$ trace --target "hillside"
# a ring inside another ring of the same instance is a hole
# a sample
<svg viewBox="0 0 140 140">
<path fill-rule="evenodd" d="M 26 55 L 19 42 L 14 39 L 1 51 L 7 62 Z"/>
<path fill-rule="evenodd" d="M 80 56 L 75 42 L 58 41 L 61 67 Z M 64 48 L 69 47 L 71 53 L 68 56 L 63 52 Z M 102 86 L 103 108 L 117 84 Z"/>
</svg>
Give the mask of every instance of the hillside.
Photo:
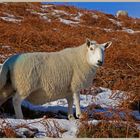
<svg viewBox="0 0 140 140">
<path fill-rule="evenodd" d="M 140 77 L 140 19 L 131 17 L 121 17 L 117 18 L 116 16 L 110 14 L 106 14 L 98 11 L 93 10 L 79 9 L 75 7 L 71 6 L 63 5 L 43 5 L 39 3 L 0 3 L 0 62 L 2 63 L 10 56 L 14 54 L 25 52 L 33 52 L 38 51 L 49 52 L 62 50 L 62 49 L 71 47 L 75 47 L 84 43 L 87 37 L 101 43 L 109 41 L 113 42 L 110 48 L 106 49 L 105 60 L 105 64 L 97 72 L 96 76 L 93 80 L 93 87 L 97 87 L 94 92 L 100 93 L 102 99 L 97 99 L 97 103 L 106 103 L 106 98 L 105 94 L 109 94 L 106 91 L 102 96 L 102 93 L 108 89 L 113 90 L 109 92 L 113 94 L 107 97 L 109 99 L 114 96 L 113 92 L 116 93 L 116 90 L 123 91 L 124 94 L 131 95 L 131 99 L 127 100 L 123 105 L 127 108 L 129 105 L 129 109 L 138 110 L 139 106 L 136 104 L 140 99 L 140 83 L 139 85 Z M 99 114 L 94 117 L 98 120 L 102 119 Z M 107 88 L 102 91 L 99 87 Z M 75 133 L 75 125 L 73 131 L 72 129 L 72 134 Z M 92 108 L 97 109 L 94 104 Z M 107 102 L 108 106 L 110 106 L 110 102 Z M 116 103 L 113 99 L 111 102 Z M 84 105 L 87 105 L 85 100 Z M 86 100 L 87 96 L 83 98 Z M 8 121 L 14 121 L 13 119 Z M 73 126 L 73 121 L 71 125 Z M 85 93 L 89 94 L 88 92 Z"/>
<path fill-rule="evenodd" d="M 105 14 L 97 11 L 91 11 L 80 9 L 70 6 L 43 5 L 36 3 L 16 3 L 12 4 L 8 3 L 0 3 L 0 53 L 1 51 L 0 59 L 2 63 L 8 56 L 16 53 L 38 51 L 57 51 L 69 47 L 74 47 L 80 45 L 85 42 L 85 39 L 88 38 L 96 40 L 100 43 L 111 40 L 113 44 L 106 52 L 105 65 L 98 72 L 94 84 L 97 86 L 101 86 L 113 89 L 119 89 L 125 91 L 132 91 L 136 93 L 140 91 L 140 86 L 137 84 L 140 79 L 140 63 L 139 65 L 140 57 L 140 19 L 130 17 L 126 18 L 119 18 L 119 19 L 114 16 L 109 14 Z"/>
</svg>

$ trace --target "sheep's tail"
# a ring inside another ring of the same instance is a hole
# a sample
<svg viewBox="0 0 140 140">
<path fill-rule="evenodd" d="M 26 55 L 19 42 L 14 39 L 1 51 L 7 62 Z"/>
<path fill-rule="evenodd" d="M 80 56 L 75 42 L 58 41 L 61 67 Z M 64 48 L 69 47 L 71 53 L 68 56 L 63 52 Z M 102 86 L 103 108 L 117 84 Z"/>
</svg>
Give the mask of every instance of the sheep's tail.
<svg viewBox="0 0 140 140">
<path fill-rule="evenodd" d="M 5 86 L 7 79 L 8 71 L 9 71 L 7 63 L 2 64 L 4 65 L 0 65 L 1 70 L 0 71 L 0 89 L 1 89 Z"/>
</svg>

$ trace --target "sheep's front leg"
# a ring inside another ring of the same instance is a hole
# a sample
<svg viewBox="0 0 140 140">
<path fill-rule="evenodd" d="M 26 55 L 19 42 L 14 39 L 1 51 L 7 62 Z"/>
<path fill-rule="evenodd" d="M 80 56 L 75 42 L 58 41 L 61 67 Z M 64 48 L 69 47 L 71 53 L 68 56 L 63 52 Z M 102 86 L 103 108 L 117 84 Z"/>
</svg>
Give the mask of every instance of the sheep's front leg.
<svg viewBox="0 0 140 140">
<path fill-rule="evenodd" d="M 13 100 L 13 104 L 15 113 L 17 119 L 23 119 L 23 115 L 21 107 L 21 103 L 22 101 L 18 93 L 16 93 L 15 96 L 14 95 L 12 102 Z"/>
<path fill-rule="evenodd" d="M 80 94 L 78 93 L 74 93 L 74 97 L 73 95 L 74 99 L 76 108 L 76 117 L 79 118 L 80 118 L 81 114 L 80 103 Z"/>
<path fill-rule="evenodd" d="M 73 97 L 69 97 L 67 98 L 68 106 L 68 119 L 70 120 L 74 120 L 75 119 L 73 115 Z"/>
</svg>

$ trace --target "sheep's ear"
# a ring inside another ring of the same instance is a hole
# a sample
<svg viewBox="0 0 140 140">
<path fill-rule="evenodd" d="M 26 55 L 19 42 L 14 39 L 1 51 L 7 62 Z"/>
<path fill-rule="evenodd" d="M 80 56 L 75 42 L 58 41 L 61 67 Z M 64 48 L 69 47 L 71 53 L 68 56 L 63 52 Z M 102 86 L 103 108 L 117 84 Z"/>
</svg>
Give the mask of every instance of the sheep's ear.
<svg viewBox="0 0 140 140">
<path fill-rule="evenodd" d="M 105 49 L 110 47 L 112 43 L 111 41 L 104 43 L 103 45 Z"/>
<path fill-rule="evenodd" d="M 89 40 L 87 37 L 86 41 L 86 45 L 89 47 L 91 44 L 90 38 Z"/>
</svg>

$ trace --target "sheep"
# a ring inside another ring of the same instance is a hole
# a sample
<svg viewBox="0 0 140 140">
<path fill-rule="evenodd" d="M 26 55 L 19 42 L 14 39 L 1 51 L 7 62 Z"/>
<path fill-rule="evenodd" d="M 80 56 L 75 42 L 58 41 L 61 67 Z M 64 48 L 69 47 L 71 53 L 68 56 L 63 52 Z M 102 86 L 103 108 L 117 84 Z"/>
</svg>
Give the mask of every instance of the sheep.
<svg viewBox="0 0 140 140">
<path fill-rule="evenodd" d="M 123 16 L 128 17 L 128 12 L 123 10 L 119 10 L 118 12 L 117 10 L 116 16 L 118 17 Z"/>
<path fill-rule="evenodd" d="M 21 104 L 22 100 L 26 99 L 30 102 L 34 104 L 39 105 L 59 99 L 64 98 L 67 100 L 68 106 L 68 119 L 75 119 L 73 115 L 73 103 L 75 100 L 76 110 L 76 117 L 79 118 L 81 117 L 80 100 L 80 92 L 79 94 L 80 89 L 89 87 L 92 83 L 93 77 L 96 73 L 96 69 L 104 63 L 104 50 L 109 47 L 113 43 L 110 41 L 99 45 L 96 41 L 92 41 L 88 38 L 85 43 L 77 47 L 64 49 L 58 52 L 40 52 L 26 53 L 14 55 L 5 60 L 1 69 L 0 76 L 0 90 L 6 91 L 8 88 L 7 99 L 11 95 L 13 98 L 13 104 L 16 116 L 16 118 L 22 119 L 23 117 L 21 108 Z M 6 99 L 6 93 L 5 96 Z"/>
<path fill-rule="evenodd" d="M 10 94 L 13 92 L 13 88 L 12 88 L 10 83 L 9 83 L 7 78 L 7 82 L 4 87 L 0 89 L 0 106 L 11 97 L 14 95 Z M 0 66 L 0 70 L 1 70 L 3 65 L 1 63 Z"/>
</svg>

